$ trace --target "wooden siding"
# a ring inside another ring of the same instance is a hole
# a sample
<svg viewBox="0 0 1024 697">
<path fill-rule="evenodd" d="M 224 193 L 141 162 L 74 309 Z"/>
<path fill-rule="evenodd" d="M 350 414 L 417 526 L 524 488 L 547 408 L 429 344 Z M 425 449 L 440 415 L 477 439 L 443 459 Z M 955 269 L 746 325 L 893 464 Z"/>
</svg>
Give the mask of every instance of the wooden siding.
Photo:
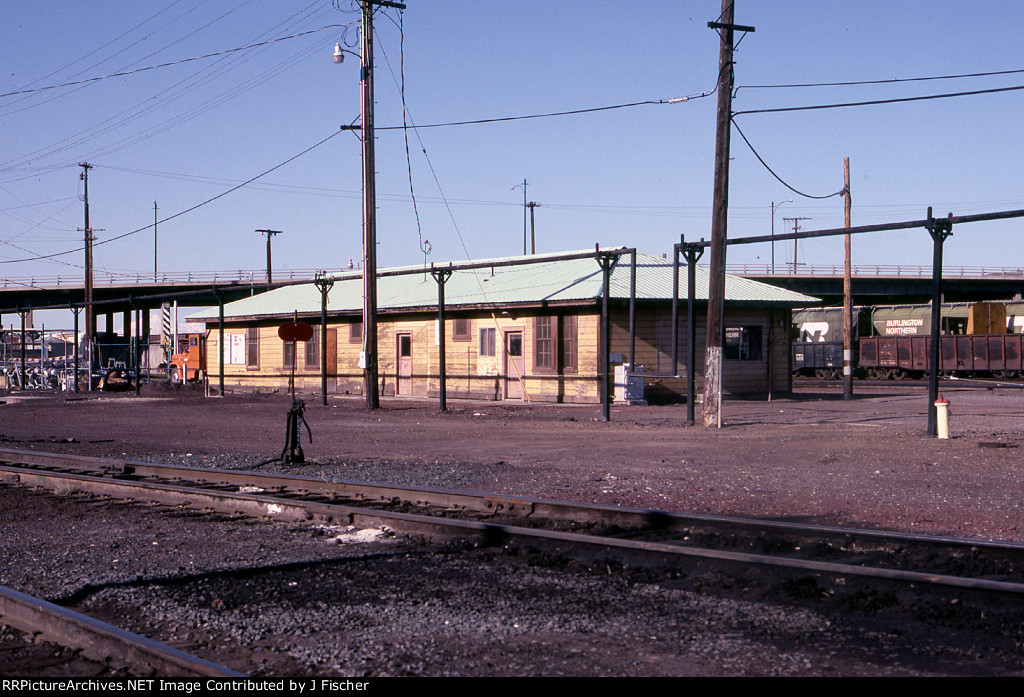
<svg viewBox="0 0 1024 697">
<path fill-rule="evenodd" d="M 769 393 L 769 363 L 774 378 L 771 388 L 773 395 L 788 394 L 791 388 L 791 375 L 788 362 L 788 310 L 726 308 L 723 323 L 725 327 L 758 327 L 761 332 L 760 358 L 753 360 L 726 359 L 723 363 L 723 393 L 740 397 L 759 397 Z M 685 398 L 687 387 L 688 345 L 686 307 L 680 304 L 678 338 L 679 365 L 672 368 L 672 343 L 671 306 L 657 305 L 637 308 L 636 317 L 635 363 L 653 376 L 645 378 L 645 397 L 652 401 L 670 401 Z M 627 309 L 617 309 L 612 312 L 612 354 L 621 354 L 623 362 L 629 361 L 629 318 Z M 695 388 L 699 395 L 703 388 L 706 306 L 699 305 L 695 314 L 696 325 Z"/>
<path fill-rule="evenodd" d="M 600 402 L 597 387 L 599 317 L 595 315 L 577 315 L 577 370 L 537 372 L 532 365 L 535 348 L 533 315 L 500 316 L 487 313 L 460 313 L 457 317 L 470 319 L 470 341 L 453 341 L 454 317 L 446 318 L 446 388 L 448 396 L 494 400 L 501 399 L 504 391 L 504 338 L 506 330 L 521 330 L 523 334 L 524 370 L 523 385 L 529 401 Z M 382 395 L 396 395 L 398 372 L 398 333 L 410 333 L 412 346 L 412 397 L 434 397 L 439 393 L 437 325 L 437 316 L 422 314 L 378 321 L 378 370 Z M 231 335 L 245 336 L 246 325 L 226 325 L 225 330 L 226 353 L 224 375 L 226 389 L 249 391 L 286 391 L 291 370 L 284 366 L 284 342 L 277 337 L 277 323 L 256 324 L 259 332 L 259 368 L 255 370 L 244 365 L 230 363 Z M 336 371 L 328 375 L 329 391 L 344 394 L 362 394 L 362 372 L 358 365 L 361 344 L 337 341 L 333 360 L 329 356 L 327 366 L 336 365 Z M 305 343 L 297 345 L 296 391 L 319 391 L 321 376 L 319 369 L 305 369 Z M 207 333 L 210 379 L 215 382 L 219 380 L 217 330 L 212 324 Z M 495 328 L 495 356 L 480 356 L 480 328 Z M 340 336 L 347 336 L 351 321 L 328 320 L 328 330 L 337 329 Z"/>
<path fill-rule="evenodd" d="M 446 388 L 449 398 L 502 399 L 505 383 L 504 337 L 507 330 L 523 331 L 523 387 L 528 401 L 600 403 L 600 314 L 593 307 L 526 310 L 500 314 L 483 311 L 450 313 L 446 321 Z M 723 391 L 735 396 L 765 396 L 769 390 L 769 368 L 773 374 L 772 393 L 780 395 L 791 391 L 788 342 L 789 309 L 726 309 L 725 327 L 758 327 L 761 334 L 761 355 L 755 360 L 725 360 L 723 368 Z M 227 389 L 246 391 L 286 391 L 291 370 L 283 365 L 285 351 L 275 322 L 225 325 L 225 385 Z M 381 317 L 378 322 L 378 370 L 382 395 L 395 395 L 398 384 L 398 333 L 410 333 L 412 349 L 411 397 L 436 397 L 439 391 L 437 328 L 436 315 L 421 313 Z M 638 305 L 636 316 L 636 363 L 653 375 L 645 379 L 645 397 L 652 401 L 680 400 L 686 393 L 687 342 L 685 306 L 681 306 L 679 322 L 679 365 L 673 371 L 671 343 L 671 309 L 666 303 Z M 576 316 L 577 370 L 544 370 L 535 368 L 536 336 L 535 317 L 561 314 Z M 328 320 L 328 331 L 347 340 L 335 340 L 327 357 L 329 393 L 357 395 L 363 391 L 362 371 L 358 366 L 361 344 L 347 341 L 351 325 L 360 318 L 336 318 Z M 628 311 L 624 308 L 612 309 L 612 357 L 629 361 Z M 247 326 L 256 326 L 259 333 L 259 369 L 247 368 L 243 351 L 240 363 L 231 361 L 232 342 L 244 341 Z M 305 367 L 305 344 L 300 342 L 296 348 L 295 387 L 299 392 L 320 392 L 320 370 Z M 705 307 L 697 308 L 696 388 L 702 390 L 703 372 Z M 213 324 L 207 334 L 208 370 L 212 383 L 218 381 L 218 330 Z M 480 355 L 480 328 L 495 329 L 495 356 Z M 453 341 L 455 319 L 469 319 L 470 341 Z"/>
</svg>

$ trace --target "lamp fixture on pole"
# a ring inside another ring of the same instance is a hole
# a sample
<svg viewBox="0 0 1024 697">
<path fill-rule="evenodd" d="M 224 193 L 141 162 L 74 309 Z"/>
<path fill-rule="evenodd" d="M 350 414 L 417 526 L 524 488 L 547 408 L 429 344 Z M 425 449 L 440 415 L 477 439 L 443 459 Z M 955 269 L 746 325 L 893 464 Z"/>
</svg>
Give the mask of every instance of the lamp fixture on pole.
<svg viewBox="0 0 1024 697">
<path fill-rule="evenodd" d="M 793 202 L 793 198 L 779 203 L 777 204 L 772 201 L 771 210 L 771 236 L 774 238 L 774 216 L 776 209 L 785 203 Z M 771 249 L 771 269 L 773 275 L 775 271 L 775 244 L 772 238 Z"/>
<path fill-rule="evenodd" d="M 528 254 L 528 237 L 527 218 L 528 212 L 527 192 L 528 182 L 524 177 L 524 181 L 520 184 L 515 185 L 510 189 L 522 188 L 523 192 L 523 210 L 524 216 L 523 231 L 523 254 L 524 256 Z"/>
<path fill-rule="evenodd" d="M 404 10 L 406 5 L 388 0 L 361 0 L 362 17 L 360 54 L 361 66 L 361 132 L 363 175 L 363 323 L 362 329 L 363 343 L 360 363 L 364 374 L 364 393 L 367 409 L 379 409 L 378 359 L 377 352 L 377 279 L 376 256 L 376 210 L 374 153 L 373 92 L 373 16 L 374 6 L 385 6 Z M 343 63 L 345 53 L 354 53 L 342 48 L 341 43 L 336 43 L 332 58 L 335 63 Z"/>
</svg>

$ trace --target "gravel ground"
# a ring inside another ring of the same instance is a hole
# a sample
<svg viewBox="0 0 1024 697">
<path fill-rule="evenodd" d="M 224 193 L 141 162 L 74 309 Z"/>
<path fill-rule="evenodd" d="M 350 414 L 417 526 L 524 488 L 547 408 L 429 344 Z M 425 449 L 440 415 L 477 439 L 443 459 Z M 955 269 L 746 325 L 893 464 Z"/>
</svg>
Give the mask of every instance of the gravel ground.
<svg viewBox="0 0 1024 697">
<path fill-rule="evenodd" d="M 336 541 L 342 531 L 241 520 L 71 497 L 58 498 L 0 486 L 0 535 L 0 555 L 15 562 L 0 568 L 0 583 L 86 608 L 205 657 L 252 674 L 435 675 L 1020 675 L 1022 612 L 1015 604 L 980 615 L 968 598 L 907 599 L 890 590 L 837 588 L 820 579 L 750 582 L 714 575 L 679 575 L 554 560 L 527 550 L 441 547 L 389 536 Z M 263 465 L 305 475 L 477 490 L 645 507 L 814 521 L 1024 541 L 1019 446 L 1024 439 L 1024 393 L 952 390 L 953 440 L 924 438 L 922 388 L 899 387 L 844 402 L 825 389 L 770 403 L 726 402 L 726 429 L 684 427 L 685 408 L 616 408 L 608 425 L 594 407 L 519 407 L 458 402 L 444 415 L 429 403 L 387 401 L 381 412 L 368 412 L 352 401 L 306 408 L 314 439 L 304 466 Z M 280 452 L 287 401 L 283 396 L 213 399 L 161 388 L 138 399 L 27 400 L 0 406 L 0 446 L 188 462 L 200 466 L 250 467 Z"/>
<path fill-rule="evenodd" d="M 376 531 L 356 531 L 238 519 L 0 487 L 0 522 L 16 534 L 0 538 L 0 555 L 19 561 L 0 572 L 0 583 L 41 595 L 253 676 L 661 676 L 1022 675 L 1019 657 L 1024 606 L 1007 609 L 985 621 L 958 597 L 901 603 L 895 591 L 863 590 L 841 596 L 826 582 L 797 577 L 786 582 L 739 581 L 715 571 L 694 575 L 623 568 L 603 562 L 574 562 L 524 550 L 429 544 Z M 58 657 L 34 655 L 27 665 L 19 655 L 0 653 L 0 674 L 69 675 Z"/>
</svg>

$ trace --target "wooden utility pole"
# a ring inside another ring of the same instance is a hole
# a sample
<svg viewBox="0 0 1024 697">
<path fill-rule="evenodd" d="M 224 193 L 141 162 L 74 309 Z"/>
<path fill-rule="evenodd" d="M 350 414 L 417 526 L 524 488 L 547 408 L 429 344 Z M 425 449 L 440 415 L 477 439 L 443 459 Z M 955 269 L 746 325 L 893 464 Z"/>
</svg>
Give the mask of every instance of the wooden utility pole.
<svg viewBox="0 0 1024 697">
<path fill-rule="evenodd" d="M 376 210 L 373 106 L 374 102 L 373 81 L 374 66 L 373 59 L 373 13 L 375 5 L 405 10 L 405 5 L 391 0 L 360 0 L 362 19 L 360 56 L 361 60 L 361 133 L 363 177 L 363 281 L 362 348 L 359 364 L 363 371 L 363 386 L 367 409 L 379 409 L 377 318 Z M 342 63 L 345 51 L 336 43 L 334 63 Z M 353 126 L 341 126 L 347 130 L 353 130 Z"/>
<path fill-rule="evenodd" d="M 369 0 L 362 0 L 361 62 L 361 105 L 363 184 L 363 275 L 364 302 L 363 311 L 363 343 L 364 391 L 366 406 L 370 409 L 379 409 L 379 399 L 377 347 L 377 289 L 376 266 L 376 217 L 373 107 L 373 3 Z"/>
<path fill-rule="evenodd" d="M 799 227 L 799 222 L 805 220 L 812 220 L 808 217 L 783 217 L 784 222 L 793 222 L 793 230 L 794 234 L 799 233 L 800 225 Z M 798 237 L 794 237 L 794 251 L 793 270 L 793 274 L 796 274 L 798 266 L 797 256 L 798 252 Z"/>
<path fill-rule="evenodd" d="M 157 234 L 158 212 L 157 201 L 153 201 L 154 217 L 154 282 L 158 282 L 158 270 L 157 266 L 158 258 L 157 254 L 158 246 L 157 247 L 158 239 Z"/>
<path fill-rule="evenodd" d="M 721 38 L 720 51 L 716 132 L 716 149 L 708 305 L 705 338 L 705 358 L 702 423 L 706 427 L 721 427 L 721 398 L 723 326 L 727 228 L 729 162 L 731 127 L 731 105 L 734 79 L 733 58 L 735 30 L 754 32 L 754 27 L 734 25 L 734 0 L 722 0 L 722 11 L 718 21 L 708 23 L 709 27 L 718 31 Z"/>
<path fill-rule="evenodd" d="M 267 271 L 267 282 L 268 284 L 272 283 L 272 267 L 271 244 L 271 240 L 274 235 L 281 234 L 282 231 L 265 229 L 259 229 L 255 231 L 267 237 L 266 259 Z"/>
<path fill-rule="evenodd" d="M 844 297 L 843 320 L 844 325 L 843 382 L 843 394 L 845 400 L 852 399 L 853 391 L 852 359 L 853 351 L 852 290 L 851 255 L 851 236 L 848 232 L 844 237 L 844 278 L 843 283 Z M 851 201 L 849 157 L 844 157 L 844 227 L 851 228 Z"/>
<path fill-rule="evenodd" d="M 96 331 L 96 321 L 93 303 L 93 237 L 90 225 L 90 218 L 88 194 L 88 173 L 92 166 L 86 162 L 79 165 L 83 170 L 80 177 L 84 184 L 83 198 L 84 204 L 84 224 L 85 270 L 84 288 L 86 349 L 87 354 L 88 374 L 87 390 L 91 390 L 91 377 L 94 359 L 93 341 Z"/>
<path fill-rule="evenodd" d="M 532 201 L 527 204 L 530 214 L 530 237 L 531 249 L 530 254 L 536 254 L 535 233 L 535 217 L 534 213 L 536 207 L 541 205 Z"/>
</svg>

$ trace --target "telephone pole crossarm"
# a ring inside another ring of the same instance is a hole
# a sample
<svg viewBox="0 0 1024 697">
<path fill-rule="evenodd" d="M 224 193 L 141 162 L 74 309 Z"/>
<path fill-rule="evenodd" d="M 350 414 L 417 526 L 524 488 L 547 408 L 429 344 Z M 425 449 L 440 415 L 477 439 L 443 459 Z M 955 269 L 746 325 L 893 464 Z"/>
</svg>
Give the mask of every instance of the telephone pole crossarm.
<svg viewBox="0 0 1024 697">
<path fill-rule="evenodd" d="M 731 23 L 713 22 L 708 22 L 707 27 L 714 29 L 723 29 L 750 33 L 754 33 L 756 30 L 754 26 L 739 25 Z"/>
</svg>

